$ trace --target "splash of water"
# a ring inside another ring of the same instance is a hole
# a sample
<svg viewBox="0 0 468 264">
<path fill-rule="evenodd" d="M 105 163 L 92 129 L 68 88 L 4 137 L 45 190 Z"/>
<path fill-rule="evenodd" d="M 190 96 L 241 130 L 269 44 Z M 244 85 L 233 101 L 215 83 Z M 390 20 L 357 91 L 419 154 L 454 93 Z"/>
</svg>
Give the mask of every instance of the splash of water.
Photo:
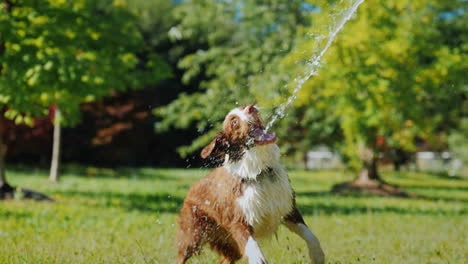
<svg viewBox="0 0 468 264">
<path fill-rule="evenodd" d="M 285 102 L 278 107 L 266 127 L 266 130 L 269 130 L 272 126 L 279 118 L 284 118 L 286 110 L 297 97 L 298 92 L 300 91 L 304 83 L 313 76 L 317 75 L 320 64 L 322 58 L 329 48 L 337 35 L 341 30 L 346 23 L 352 16 L 356 11 L 359 6 L 365 1 L 363 0 L 357 0 L 347 9 L 343 11 L 343 14 L 327 36 L 324 37 L 327 41 L 324 47 L 320 49 L 316 56 L 315 56 L 310 60 L 306 63 L 306 68 L 303 74 L 299 77 L 294 80 L 295 86 L 293 92 L 286 102 Z"/>
</svg>

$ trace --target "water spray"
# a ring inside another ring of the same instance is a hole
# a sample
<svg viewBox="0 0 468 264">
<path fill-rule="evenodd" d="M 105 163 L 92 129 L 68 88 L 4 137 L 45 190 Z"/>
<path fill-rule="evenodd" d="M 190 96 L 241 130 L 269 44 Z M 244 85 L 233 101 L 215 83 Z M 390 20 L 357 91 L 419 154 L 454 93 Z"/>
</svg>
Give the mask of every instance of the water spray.
<svg viewBox="0 0 468 264">
<path fill-rule="evenodd" d="M 287 101 L 282 104 L 276 109 L 274 114 L 271 119 L 268 123 L 265 129 L 266 131 L 269 130 L 279 117 L 283 119 L 286 110 L 296 98 L 298 93 L 302 88 L 304 83 L 313 76 L 317 75 L 321 60 L 333 42 L 338 33 L 340 32 L 343 27 L 356 11 L 359 6 L 365 1 L 363 0 L 358 0 L 350 6 L 351 7 L 346 10 L 340 20 L 336 24 L 335 22 L 335 27 L 331 30 L 329 35 L 324 38 L 328 40 L 325 45 L 319 52 L 319 53 L 306 63 L 306 68 L 301 76 L 294 79 L 295 87 L 291 95 Z"/>
</svg>

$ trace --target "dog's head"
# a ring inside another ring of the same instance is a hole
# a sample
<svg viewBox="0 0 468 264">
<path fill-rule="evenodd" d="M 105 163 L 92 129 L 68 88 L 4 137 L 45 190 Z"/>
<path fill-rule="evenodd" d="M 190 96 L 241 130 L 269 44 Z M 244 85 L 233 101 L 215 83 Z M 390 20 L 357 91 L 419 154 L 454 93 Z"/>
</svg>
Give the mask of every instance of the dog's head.
<svg viewBox="0 0 468 264">
<path fill-rule="evenodd" d="M 232 110 L 226 115 L 223 125 L 223 130 L 216 135 L 215 139 L 212 140 L 211 143 L 202 150 L 201 155 L 203 159 L 210 157 L 214 160 L 223 160 L 227 153 L 232 161 L 241 159 L 244 151 L 262 145 L 272 144 L 276 142 L 276 135 L 273 133 L 267 133 L 259 115 L 259 110 L 253 104 L 245 107 L 239 107 Z"/>
</svg>

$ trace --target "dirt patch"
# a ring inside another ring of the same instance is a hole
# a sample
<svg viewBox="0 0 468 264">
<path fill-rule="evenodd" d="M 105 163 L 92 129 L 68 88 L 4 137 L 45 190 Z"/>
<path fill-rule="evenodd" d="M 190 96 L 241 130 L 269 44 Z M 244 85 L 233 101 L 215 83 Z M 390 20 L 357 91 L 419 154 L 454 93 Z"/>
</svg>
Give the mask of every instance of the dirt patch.
<svg viewBox="0 0 468 264">
<path fill-rule="evenodd" d="M 352 181 L 334 185 L 331 191 L 332 193 L 343 194 L 364 194 L 384 196 L 404 197 L 411 198 L 417 197 L 417 195 L 404 191 L 402 188 L 387 183 L 380 180 L 368 179 L 364 180 L 360 179 L 357 179 Z"/>
</svg>

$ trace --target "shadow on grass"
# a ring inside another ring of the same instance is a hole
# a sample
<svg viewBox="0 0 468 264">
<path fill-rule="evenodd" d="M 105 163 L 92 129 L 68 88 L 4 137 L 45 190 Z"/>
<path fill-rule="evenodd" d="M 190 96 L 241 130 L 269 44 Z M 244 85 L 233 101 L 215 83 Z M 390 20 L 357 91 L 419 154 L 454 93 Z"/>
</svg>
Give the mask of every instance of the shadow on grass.
<svg viewBox="0 0 468 264">
<path fill-rule="evenodd" d="M 352 201 L 346 204 L 340 204 L 333 201 L 336 197 L 362 199 L 377 197 L 369 195 L 338 195 L 328 192 L 300 192 L 295 194 L 299 198 L 313 197 L 316 198 L 329 198 L 331 201 L 310 201 L 306 203 L 298 202 L 298 206 L 301 212 L 305 215 L 347 215 L 373 213 L 391 213 L 419 215 L 460 215 L 468 213 L 468 208 L 459 209 L 440 205 L 433 207 L 413 207 L 410 205 L 403 205 L 401 206 L 392 204 L 379 206 L 367 205 L 358 200 Z M 81 198 L 78 202 L 92 207 L 117 208 L 130 211 L 135 210 L 147 213 L 170 213 L 175 214 L 179 212 L 183 202 L 183 197 L 174 195 L 169 193 L 138 193 L 132 192 L 128 193 L 116 192 L 96 192 L 76 191 L 57 192 L 55 193 L 70 198 Z M 415 198 L 385 198 L 388 199 L 411 200 L 423 200 L 433 202 L 441 201 L 452 202 L 467 202 L 463 199 L 430 197 L 419 196 Z"/>
<path fill-rule="evenodd" d="M 165 174 L 165 172 L 161 170 L 157 170 L 142 168 L 137 169 L 133 168 L 105 168 L 83 167 L 79 167 L 71 170 L 66 170 L 67 174 L 80 177 L 87 178 L 105 178 L 114 179 L 125 178 L 146 179 L 150 179 L 169 180 L 173 179 L 173 178 Z"/>
<path fill-rule="evenodd" d="M 404 171 L 394 172 L 396 171 L 388 172 L 388 171 L 384 174 L 384 178 L 388 176 L 391 176 L 402 179 L 416 179 L 421 180 L 421 176 L 424 175 L 423 177 L 427 177 L 428 176 L 433 179 L 439 179 L 449 181 L 468 181 L 468 177 L 464 177 L 456 175 L 452 176 L 451 177 L 448 173 L 442 172 L 434 172 L 426 171 L 422 172 L 408 171 Z"/>
<path fill-rule="evenodd" d="M 139 193 L 129 193 L 107 192 L 96 192 L 74 191 L 69 191 L 65 192 L 55 192 L 58 194 L 68 197 L 78 197 L 86 199 L 86 205 L 93 206 L 111 208 L 120 208 L 126 210 L 136 210 L 151 213 L 177 213 L 180 209 L 183 202 L 182 198 L 166 193 L 149 194 Z"/>
<path fill-rule="evenodd" d="M 97 167 L 85 166 L 70 164 L 65 164 L 61 169 L 61 175 L 65 176 L 70 176 L 82 178 L 111 178 L 115 179 L 124 178 L 151 179 L 169 180 L 173 177 L 167 175 L 167 173 L 164 169 L 142 168 L 123 167 L 113 168 Z M 38 168 L 27 166 L 20 164 L 15 164 L 10 166 L 10 169 L 17 173 L 30 174 L 39 174 L 48 175 L 49 171 L 43 168 Z"/>
<path fill-rule="evenodd" d="M 448 210 L 426 209 L 408 208 L 393 206 L 377 207 L 373 207 L 358 205 L 348 207 L 335 204 L 325 204 L 303 205 L 299 204 L 298 206 L 301 213 L 305 215 L 352 215 L 374 213 L 394 213 L 408 215 L 464 215 L 468 213 L 468 210 Z"/>
<path fill-rule="evenodd" d="M 424 172 L 428 174 L 444 180 L 460 181 L 464 181 L 468 180 L 468 179 L 460 176 L 454 175 L 455 176 L 451 176 L 446 172 Z"/>
<path fill-rule="evenodd" d="M 30 218 L 32 215 L 32 213 L 28 212 L 22 212 L 6 211 L 2 211 L 4 210 L 0 211 L 0 219 L 5 218 L 12 218 L 16 219 L 25 218 Z"/>
<path fill-rule="evenodd" d="M 460 210 L 440 206 L 436 208 L 424 207 L 409 207 L 392 205 L 376 206 L 371 206 L 360 203 L 358 201 L 345 205 L 334 203 L 333 202 L 325 203 L 318 201 L 312 201 L 306 204 L 298 202 L 297 206 L 303 215 L 348 215 L 374 213 L 394 213 L 410 215 L 463 215 L 468 213 L 468 209 L 465 208 Z M 362 198 L 367 198 L 378 197 L 380 196 L 364 195 L 338 195 L 328 192 L 300 192 L 295 194 L 298 198 L 305 197 L 330 198 L 330 200 L 337 197 Z M 442 198 L 437 198 L 419 196 L 415 198 L 410 198 L 394 197 L 391 199 L 414 200 L 441 201 L 446 201 L 451 202 L 455 201 L 460 202 L 466 202 L 466 200 L 449 198 L 446 199 Z"/>
<path fill-rule="evenodd" d="M 468 191 L 468 187 L 460 186 L 439 186 L 435 185 L 431 186 L 411 185 L 403 185 L 402 188 L 413 189 L 419 189 L 436 190 L 455 191 Z"/>
<path fill-rule="evenodd" d="M 468 191 L 468 187 L 432 186 L 415 186 L 405 185 L 403 186 L 399 185 L 402 189 L 406 190 L 417 191 L 414 193 L 415 197 L 391 197 L 396 199 L 415 200 L 425 200 L 431 202 L 441 201 L 446 202 L 463 202 L 468 203 L 468 199 L 462 198 L 455 198 L 434 196 L 430 196 L 416 193 L 419 190 L 445 190 L 449 192 L 452 191 Z M 338 194 L 326 191 L 322 192 L 304 192 L 296 193 L 297 196 L 320 197 L 343 197 L 362 198 L 381 197 L 385 196 L 379 196 L 367 194 L 354 194 L 350 193 L 344 194 Z"/>
</svg>

